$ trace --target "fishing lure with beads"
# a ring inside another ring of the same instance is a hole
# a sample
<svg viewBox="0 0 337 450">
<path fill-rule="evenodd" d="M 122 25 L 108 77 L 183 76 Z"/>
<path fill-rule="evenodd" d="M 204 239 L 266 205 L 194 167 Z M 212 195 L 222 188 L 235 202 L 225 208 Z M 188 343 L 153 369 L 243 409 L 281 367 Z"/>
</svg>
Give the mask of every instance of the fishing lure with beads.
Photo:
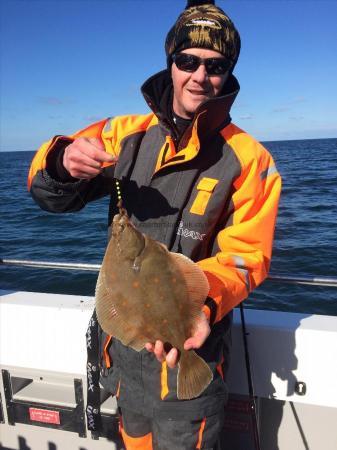
<svg viewBox="0 0 337 450">
<path fill-rule="evenodd" d="M 123 209 L 122 202 L 121 188 L 120 185 L 119 180 L 115 179 L 115 183 L 117 196 L 117 206 L 119 210 L 119 214 L 124 215 L 122 214 L 126 214 L 126 211 Z"/>
</svg>

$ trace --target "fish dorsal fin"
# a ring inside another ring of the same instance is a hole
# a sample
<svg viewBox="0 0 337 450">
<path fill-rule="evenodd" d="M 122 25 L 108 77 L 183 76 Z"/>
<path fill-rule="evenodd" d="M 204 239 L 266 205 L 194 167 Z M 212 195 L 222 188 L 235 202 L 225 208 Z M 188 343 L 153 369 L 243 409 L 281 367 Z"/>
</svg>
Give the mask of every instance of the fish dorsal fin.
<svg viewBox="0 0 337 450">
<path fill-rule="evenodd" d="M 201 308 L 205 301 L 208 295 L 209 291 L 209 285 L 208 280 L 202 269 L 195 263 L 190 259 L 184 255 L 179 253 L 170 252 L 171 256 L 178 267 L 185 281 L 189 295 L 189 299 L 192 307 L 191 312 L 192 315 L 200 315 Z"/>
</svg>

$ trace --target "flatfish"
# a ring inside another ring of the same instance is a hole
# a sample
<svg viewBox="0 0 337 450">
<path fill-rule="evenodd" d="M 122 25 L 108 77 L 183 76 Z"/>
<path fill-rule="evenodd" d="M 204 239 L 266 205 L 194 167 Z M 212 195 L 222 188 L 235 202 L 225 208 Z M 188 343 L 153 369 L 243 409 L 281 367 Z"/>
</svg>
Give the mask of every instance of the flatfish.
<svg viewBox="0 0 337 450">
<path fill-rule="evenodd" d="M 183 344 L 191 335 L 201 313 L 201 309 L 209 290 L 209 285 L 205 274 L 193 261 L 181 254 L 169 252 L 166 246 L 142 233 L 131 223 L 125 210 L 120 207 L 119 214 L 115 215 L 112 226 L 112 236 L 106 250 L 96 287 L 96 308 L 98 320 L 104 331 L 137 351 L 142 350 L 147 342 L 153 342 L 160 340 L 178 349 L 180 356 L 178 364 L 177 385 L 177 399 L 191 399 L 200 395 L 212 380 L 212 373 L 207 363 L 192 350 L 184 350 Z"/>
</svg>

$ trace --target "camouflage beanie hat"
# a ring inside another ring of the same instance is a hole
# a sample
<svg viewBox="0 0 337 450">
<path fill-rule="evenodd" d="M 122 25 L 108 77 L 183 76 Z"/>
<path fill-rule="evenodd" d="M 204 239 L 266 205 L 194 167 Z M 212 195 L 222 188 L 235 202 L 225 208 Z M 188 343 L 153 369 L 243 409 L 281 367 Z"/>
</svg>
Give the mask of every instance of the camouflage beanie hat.
<svg viewBox="0 0 337 450">
<path fill-rule="evenodd" d="M 233 62 L 232 70 L 236 63 L 240 52 L 240 36 L 233 23 L 223 10 L 216 6 L 213 1 L 193 0 L 189 0 L 185 9 L 180 15 L 166 37 L 165 48 L 169 66 L 172 63 L 171 55 L 189 48 L 205 48 L 217 51 Z"/>
</svg>

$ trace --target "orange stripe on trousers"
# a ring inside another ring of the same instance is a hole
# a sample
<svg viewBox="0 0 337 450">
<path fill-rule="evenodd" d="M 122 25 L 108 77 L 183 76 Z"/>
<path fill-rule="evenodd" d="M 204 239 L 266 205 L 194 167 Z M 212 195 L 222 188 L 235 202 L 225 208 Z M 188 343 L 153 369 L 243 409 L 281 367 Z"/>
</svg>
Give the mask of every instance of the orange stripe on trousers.
<svg viewBox="0 0 337 450">
<path fill-rule="evenodd" d="M 110 356 L 108 352 L 108 347 L 112 339 L 112 336 L 110 335 L 108 335 L 105 340 L 103 353 L 106 367 L 108 370 L 111 366 L 111 363 Z"/>
<path fill-rule="evenodd" d="M 126 446 L 126 450 L 152 450 L 152 433 L 148 433 L 147 435 L 139 437 L 130 437 L 125 431 L 121 425 L 120 430 L 121 434 L 125 445 Z"/>
<path fill-rule="evenodd" d="M 165 360 L 163 363 L 162 361 L 161 378 L 161 399 L 163 400 L 167 395 L 169 391 L 168 386 L 168 381 L 167 364 Z"/>
<path fill-rule="evenodd" d="M 203 434 L 206 422 L 206 418 L 204 418 L 201 423 L 201 425 L 199 430 L 198 441 L 196 448 L 198 450 L 198 449 L 200 450 L 201 449 Z"/>
</svg>

